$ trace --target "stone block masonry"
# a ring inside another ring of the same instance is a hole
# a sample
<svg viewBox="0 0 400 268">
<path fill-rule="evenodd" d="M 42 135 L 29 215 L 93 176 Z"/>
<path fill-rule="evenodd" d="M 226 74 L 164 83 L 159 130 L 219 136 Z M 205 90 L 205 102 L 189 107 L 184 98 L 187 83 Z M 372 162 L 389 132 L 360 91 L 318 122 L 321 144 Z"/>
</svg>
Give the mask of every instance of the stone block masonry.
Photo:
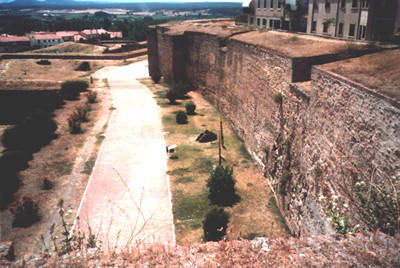
<svg viewBox="0 0 400 268">
<path fill-rule="evenodd" d="M 361 229 L 368 229 L 356 204 L 354 184 L 358 180 L 384 181 L 388 177 L 400 178 L 400 111 L 398 101 L 389 99 L 345 78 L 315 66 L 337 60 L 342 54 L 339 50 L 336 54 L 320 52 L 308 55 L 289 55 L 277 49 L 272 49 L 232 36 L 209 32 L 206 28 L 168 33 L 173 26 L 160 25 L 150 29 L 148 40 L 150 74 L 155 73 L 161 75 L 168 84 L 185 80 L 198 90 L 230 120 L 234 129 L 243 140 L 254 159 L 258 161 L 275 196 L 279 207 L 293 235 L 315 235 L 335 232 L 335 226 L 331 223 L 320 198 L 338 196 L 340 207 L 340 216 L 349 220 L 354 225 L 359 223 Z M 306 88 L 296 86 L 296 82 L 311 80 Z"/>
</svg>

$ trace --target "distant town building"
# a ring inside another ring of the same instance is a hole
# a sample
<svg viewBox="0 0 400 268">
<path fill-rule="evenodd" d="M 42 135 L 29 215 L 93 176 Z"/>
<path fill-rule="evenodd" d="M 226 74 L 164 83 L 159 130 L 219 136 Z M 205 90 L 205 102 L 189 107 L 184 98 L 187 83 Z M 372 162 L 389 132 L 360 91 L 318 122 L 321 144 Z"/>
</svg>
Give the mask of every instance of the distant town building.
<svg viewBox="0 0 400 268">
<path fill-rule="evenodd" d="M 122 38 L 123 36 L 122 37 L 122 32 L 108 32 L 108 35 L 109 33 L 111 39 L 118 38 Z"/>
<path fill-rule="evenodd" d="M 64 42 L 63 38 L 54 33 L 32 33 L 27 35 L 31 43 L 31 46 L 37 46 L 41 48 L 43 48 L 51 46 L 62 43 Z"/>
<path fill-rule="evenodd" d="M 32 32 L 23 36 L 17 36 L 5 34 L 0 34 L 0 52 L 17 52 L 31 49 L 31 47 L 38 47 L 42 48 L 51 46 L 66 42 L 79 42 L 90 39 L 100 39 L 106 37 L 111 39 L 118 38 L 122 38 L 122 32 L 110 32 L 103 29 L 90 29 L 92 30 L 74 31 L 68 31 L 48 32 L 42 31 L 36 32 Z"/>
<path fill-rule="evenodd" d="M 309 2 L 307 32 L 319 35 L 323 35 L 353 40 L 389 40 L 394 34 L 400 30 L 400 0 L 313 0 Z"/>
<path fill-rule="evenodd" d="M 5 34 L 1 34 L 0 37 L 0 52 L 15 52 L 22 51 L 30 49 L 30 41 L 28 37 L 26 36 L 18 36 Z"/>
<path fill-rule="evenodd" d="M 108 32 L 106 30 L 102 29 L 86 29 L 80 32 L 80 33 L 88 39 L 95 39 L 99 38 L 103 35 L 108 34 Z"/>
<path fill-rule="evenodd" d="M 400 0 L 244 0 L 243 5 L 243 14 L 236 19 L 236 23 L 250 25 L 258 28 L 275 29 L 283 29 L 299 31 L 303 31 L 312 34 L 352 40 L 390 40 L 394 34 L 400 35 Z"/>
<path fill-rule="evenodd" d="M 122 38 L 122 32 L 112 32 L 102 29 L 86 29 L 82 31 L 79 33 L 87 39 L 100 39 L 106 36 L 107 36 L 112 39 L 115 38 Z"/>
<path fill-rule="evenodd" d="M 301 1 L 291 0 L 245 0 L 242 5 L 243 13 L 238 19 L 239 23 L 242 23 L 254 26 L 258 28 L 275 29 L 291 29 L 293 25 L 293 21 L 296 21 L 295 27 L 297 31 L 301 28 L 305 28 L 306 22 L 305 11 L 308 4 L 308 0 L 299 0 Z M 301 11 L 299 6 L 303 7 Z"/>
<path fill-rule="evenodd" d="M 54 33 L 58 36 L 62 38 L 64 42 L 72 41 L 73 42 L 75 41 L 75 37 L 76 35 L 80 35 L 78 31 L 57 31 L 59 32 Z"/>
<path fill-rule="evenodd" d="M 78 35 L 74 35 L 74 40 L 72 41 L 76 42 L 80 42 L 88 39 L 83 35 L 80 33 L 76 34 Z"/>
</svg>

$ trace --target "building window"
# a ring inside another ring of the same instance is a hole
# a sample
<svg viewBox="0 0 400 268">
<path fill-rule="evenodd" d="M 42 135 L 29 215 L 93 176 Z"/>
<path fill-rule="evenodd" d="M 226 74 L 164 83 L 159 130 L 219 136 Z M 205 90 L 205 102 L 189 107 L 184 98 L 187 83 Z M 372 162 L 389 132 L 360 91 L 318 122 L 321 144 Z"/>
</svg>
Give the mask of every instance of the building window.
<svg viewBox="0 0 400 268">
<path fill-rule="evenodd" d="M 346 4 L 346 0 L 341 0 L 340 5 L 341 8 L 344 9 Z"/>
<path fill-rule="evenodd" d="M 266 28 L 267 22 L 267 20 L 265 19 L 263 19 L 263 24 L 262 22 L 264 28 L 265 26 Z"/>
<path fill-rule="evenodd" d="M 355 32 L 355 24 L 350 24 L 349 32 L 349 36 L 353 36 L 354 38 Z"/>
<path fill-rule="evenodd" d="M 264 0 L 264 4 L 263 7 L 266 8 L 267 8 L 267 0 Z"/>
<path fill-rule="evenodd" d="M 311 25 L 311 32 L 315 32 L 316 30 L 316 21 L 313 21 Z"/>
<path fill-rule="evenodd" d="M 281 7 L 281 0 L 278 0 L 278 9 L 282 8 Z"/>
<path fill-rule="evenodd" d="M 328 31 L 329 24 L 327 23 L 323 23 L 323 32 L 325 33 L 329 32 Z"/>
<path fill-rule="evenodd" d="M 254 17 L 250 17 L 250 25 L 253 25 L 254 23 Z"/>
<path fill-rule="evenodd" d="M 352 0 L 352 8 L 357 8 L 358 6 L 358 0 Z"/>
<path fill-rule="evenodd" d="M 361 3 L 361 8 L 368 8 L 369 6 L 369 0 L 362 0 Z"/>
<path fill-rule="evenodd" d="M 269 21 L 269 28 L 273 28 L 273 21 L 271 18 Z"/>
<path fill-rule="evenodd" d="M 273 8 L 273 4 L 274 0 L 270 0 L 270 8 L 272 9 Z"/>
<path fill-rule="evenodd" d="M 326 13 L 330 13 L 331 7 L 331 5 L 329 1 L 328 0 L 325 4 L 325 11 Z"/>
<path fill-rule="evenodd" d="M 281 27 L 281 21 L 279 20 L 274 20 L 274 28 L 276 29 L 280 29 Z"/>
<path fill-rule="evenodd" d="M 314 2 L 313 5 L 313 11 L 314 13 L 318 13 L 318 4 Z"/>
<path fill-rule="evenodd" d="M 260 18 L 257 18 L 257 26 L 260 26 Z"/>
<path fill-rule="evenodd" d="M 338 35 L 341 36 L 343 36 L 343 23 L 339 23 Z"/>
<path fill-rule="evenodd" d="M 261 0 L 257 0 L 257 8 L 260 8 L 261 6 Z"/>
<path fill-rule="evenodd" d="M 365 39 L 366 35 L 366 26 L 364 26 L 360 25 L 359 28 L 359 39 Z"/>
</svg>

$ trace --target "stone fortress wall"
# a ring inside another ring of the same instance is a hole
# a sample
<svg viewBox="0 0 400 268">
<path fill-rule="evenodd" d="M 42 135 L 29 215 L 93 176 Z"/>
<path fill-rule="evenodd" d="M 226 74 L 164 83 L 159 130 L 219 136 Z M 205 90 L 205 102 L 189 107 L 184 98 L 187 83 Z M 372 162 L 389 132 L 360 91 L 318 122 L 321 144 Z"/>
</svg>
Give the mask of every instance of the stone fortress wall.
<svg viewBox="0 0 400 268">
<path fill-rule="evenodd" d="M 230 120 L 233 128 L 244 141 L 248 150 L 262 168 L 271 189 L 274 193 L 280 210 L 293 234 L 297 236 L 333 233 L 334 228 L 326 215 L 326 209 L 321 202 L 321 196 L 328 200 L 337 199 L 341 217 L 363 226 L 362 216 L 355 202 L 355 182 L 362 180 L 384 181 L 389 177 L 400 178 L 400 105 L 398 101 L 382 95 L 364 86 L 332 73 L 317 65 L 336 60 L 338 55 L 326 54 L 301 57 L 288 56 L 280 52 L 239 40 L 235 34 L 224 36 L 199 30 L 170 31 L 168 25 L 150 27 L 148 35 L 149 70 L 151 77 L 162 76 L 168 84 L 185 80 L 198 90 Z M 312 80 L 305 86 L 298 82 Z M 277 94 L 282 96 L 281 103 Z"/>
</svg>

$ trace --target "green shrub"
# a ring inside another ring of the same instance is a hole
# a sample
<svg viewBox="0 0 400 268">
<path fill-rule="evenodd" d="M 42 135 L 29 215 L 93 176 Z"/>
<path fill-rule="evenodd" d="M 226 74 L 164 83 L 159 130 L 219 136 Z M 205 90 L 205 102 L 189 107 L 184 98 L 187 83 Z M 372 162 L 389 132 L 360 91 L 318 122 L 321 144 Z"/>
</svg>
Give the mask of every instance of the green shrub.
<svg viewBox="0 0 400 268">
<path fill-rule="evenodd" d="M 209 198 L 212 204 L 223 206 L 231 206 L 240 200 L 240 197 L 236 193 L 235 184 L 235 180 L 233 176 L 233 169 L 229 167 L 218 166 L 212 171 L 207 183 L 209 193 Z"/>
<path fill-rule="evenodd" d="M 72 134 L 80 133 L 82 131 L 81 126 L 81 118 L 79 114 L 75 111 L 69 116 L 68 121 L 68 123 L 71 135 Z"/>
<path fill-rule="evenodd" d="M 90 103 L 91 103 L 91 104 L 96 102 L 97 96 L 97 92 L 93 91 L 89 91 L 86 96 L 87 101 L 85 102 Z"/>
<path fill-rule="evenodd" d="M 74 80 L 70 81 L 66 81 L 62 83 L 60 92 L 63 97 L 68 100 L 74 100 L 78 98 L 80 93 L 87 90 L 89 86 L 87 82 L 85 81 L 77 80 Z"/>
<path fill-rule="evenodd" d="M 178 113 L 176 115 L 176 123 L 181 124 L 185 124 L 189 121 L 187 121 L 187 116 L 185 112 L 183 111 L 178 111 Z"/>
<path fill-rule="evenodd" d="M 48 113 L 41 111 L 36 111 L 30 116 L 29 116 L 19 124 L 7 129 L 3 134 L 2 138 L 2 142 L 4 146 L 10 150 L 17 150 L 21 151 L 32 152 L 40 148 L 45 145 L 54 137 L 54 133 L 57 128 L 57 124 L 55 122 Z"/>
<path fill-rule="evenodd" d="M 191 101 L 187 103 L 186 102 L 185 107 L 186 111 L 188 115 L 195 115 L 195 113 L 196 105 Z"/>
<path fill-rule="evenodd" d="M 51 65 L 51 62 L 48 60 L 42 60 L 44 59 L 37 61 L 36 63 L 39 65 Z"/>
<path fill-rule="evenodd" d="M 229 221 L 229 213 L 225 212 L 223 208 L 212 208 L 207 214 L 203 223 L 204 239 L 207 241 L 217 241 L 221 240 L 226 233 L 227 227 L 227 225 Z"/>
<path fill-rule="evenodd" d="M 87 106 L 78 106 L 76 109 L 77 116 L 78 116 L 80 121 L 83 122 L 87 122 L 88 120 L 88 115 L 89 107 Z"/>
<path fill-rule="evenodd" d="M 186 83 L 182 81 L 177 82 L 172 88 L 172 90 L 176 92 L 177 96 L 178 99 L 182 99 L 186 97 L 185 96 L 190 90 L 190 86 Z"/>
<path fill-rule="evenodd" d="M 275 94 L 274 97 L 274 101 L 279 104 L 281 104 L 283 100 L 283 97 L 281 93 L 279 92 Z"/>
<path fill-rule="evenodd" d="M 48 190 L 52 189 L 54 185 L 52 181 L 47 178 L 44 178 L 43 180 L 42 189 L 44 190 Z"/>
<path fill-rule="evenodd" d="M 90 71 L 91 69 L 89 62 L 85 61 L 83 62 L 74 70 L 79 71 Z"/>
<path fill-rule="evenodd" d="M 14 219 L 13 226 L 23 227 L 27 227 L 31 225 L 35 222 L 39 220 L 38 208 L 37 201 L 30 196 L 26 195 L 24 195 L 21 201 L 17 201 L 13 203 L 13 204 L 9 206 L 9 209 L 14 216 Z"/>
<path fill-rule="evenodd" d="M 152 81 L 157 84 L 160 80 L 161 79 L 161 75 L 158 73 L 156 74 L 152 74 L 151 77 Z"/>
<path fill-rule="evenodd" d="M 175 90 L 171 89 L 169 89 L 166 94 L 166 98 L 168 99 L 170 104 L 175 104 L 176 102 L 176 98 L 177 100 L 178 96 Z"/>
<path fill-rule="evenodd" d="M 363 217 L 371 231 L 375 231 L 379 230 L 385 233 L 393 236 L 400 231 L 400 180 L 394 176 L 391 178 L 387 178 L 387 181 L 377 183 L 360 181 L 355 184 L 356 194 L 359 200 L 360 211 Z"/>
</svg>

